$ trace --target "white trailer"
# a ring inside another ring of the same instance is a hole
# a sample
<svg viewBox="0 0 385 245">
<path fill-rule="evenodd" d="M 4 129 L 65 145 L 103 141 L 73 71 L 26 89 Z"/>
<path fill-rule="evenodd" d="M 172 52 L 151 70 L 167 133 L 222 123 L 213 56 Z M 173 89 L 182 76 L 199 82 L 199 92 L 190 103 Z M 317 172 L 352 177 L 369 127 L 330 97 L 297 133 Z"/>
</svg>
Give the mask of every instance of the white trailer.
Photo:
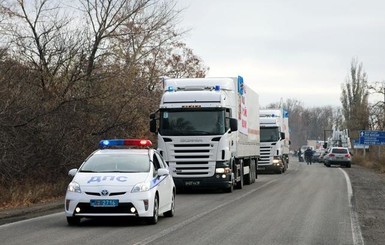
<svg viewBox="0 0 385 245">
<path fill-rule="evenodd" d="M 346 147 L 350 149 L 351 149 L 351 142 L 348 129 L 340 130 L 334 128 L 332 132 L 332 136 L 328 138 L 327 143 L 327 148 L 335 146 L 342 147 Z"/>
<path fill-rule="evenodd" d="M 258 172 L 270 172 L 281 173 L 285 172 L 288 167 L 289 161 L 289 148 L 290 144 L 289 133 L 288 116 L 287 112 L 282 109 L 271 109 L 269 110 L 260 110 L 260 123 L 261 145 L 260 149 L 261 155 L 257 168 Z"/>
<path fill-rule="evenodd" d="M 259 95 L 243 82 L 243 77 L 201 78 L 164 79 L 164 93 L 161 100 L 159 110 L 151 115 L 150 130 L 158 135 L 158 148 L 169 167 L 176 185 L 178 189 L 195 188 L 219 188 L 231 193 L 234 187 L 242 188 L 244 183 L 249 184 L 255 182 L 257 161 L 259 157 L 259 146 L 260 142 L 259 127 Z"/>
</svg>

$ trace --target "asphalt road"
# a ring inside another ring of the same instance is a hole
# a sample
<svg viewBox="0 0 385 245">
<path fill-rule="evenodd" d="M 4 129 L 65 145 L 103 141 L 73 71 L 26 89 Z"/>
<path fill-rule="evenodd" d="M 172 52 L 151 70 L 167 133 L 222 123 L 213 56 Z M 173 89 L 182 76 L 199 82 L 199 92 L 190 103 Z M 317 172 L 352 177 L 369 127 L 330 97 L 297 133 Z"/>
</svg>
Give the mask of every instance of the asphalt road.
<svg viewBox="0 0 385 245">
<path fill-rule="evenodd" d="M 79 227 L 68 227 L 63 211 L 14 223 L 7 224 L 0 226 L 0 244 L 159 244 L 291 244 L 363 244 L 360 225 L 355 210 L 351 187 L 346 180 L 346 175 L 341 168 L 327 168 L 320 164 L 306 165 L 292 159 L 287 173 L 280 175 L 260 175 L 255 183 L 240 190 L 236 190 L 232 193 L 208 192 L 201 192 L 178 194 L 176 198 L 176 215 L 170 219 L 161 217 L 157 225 L 146 225 L 139 220 L 116 219 L 90 220 L 84 220 Z"/>
</svg>

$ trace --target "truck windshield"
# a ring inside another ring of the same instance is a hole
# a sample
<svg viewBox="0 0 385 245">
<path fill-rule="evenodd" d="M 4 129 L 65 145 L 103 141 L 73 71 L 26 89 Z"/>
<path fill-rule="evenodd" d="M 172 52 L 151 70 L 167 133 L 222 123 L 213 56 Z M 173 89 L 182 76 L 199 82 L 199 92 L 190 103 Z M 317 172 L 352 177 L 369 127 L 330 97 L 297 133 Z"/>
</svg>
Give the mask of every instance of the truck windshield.
<svg viewBox="0 0 385 245">
<path fill-rule="evenodd" d="M 225 110 L 169 110 L 167 111 L 161 111 L 160 126 L 159 130 L 160 134 L 169 136 L 188 135 L 223 135 L 228 127 L 226 127 L 225 116 Z"/>
<path fill-rule="evenodd" d="M 277 141 L 280 139 L 280 135 L 278 127 L 261 127 L 260 130 L 260 142 L 268 142 Z"/>
</svg>

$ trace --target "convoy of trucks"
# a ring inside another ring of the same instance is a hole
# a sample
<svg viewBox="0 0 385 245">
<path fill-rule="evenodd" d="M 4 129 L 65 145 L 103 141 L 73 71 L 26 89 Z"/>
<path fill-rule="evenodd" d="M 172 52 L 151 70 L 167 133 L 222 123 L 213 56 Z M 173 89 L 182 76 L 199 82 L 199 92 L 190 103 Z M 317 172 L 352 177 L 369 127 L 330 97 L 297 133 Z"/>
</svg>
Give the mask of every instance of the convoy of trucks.
<svg viewBox="0 0 385 245">
<path fill-rule="evenodd" d="M 259 95 L 243 82 L 243 77 L 202 78 L 164 79 L 164 92 L 160 103 L 159 110 L 150 116 L 150 131 L 156 133 L 158 138 L 158 149 L 169 166 L 170 172 L 178 189 L 192 188 L 218 188 L 230 193 L 235 188 L 242 188 L 244 184 L 252 184 L 257 177 L 257 166 L 260 153 Z"/>
<path fill-rule="evenodd" d="M 260 150 L 260 159 L 257 168 L 258 172 L 273 172 L 281 174 L 281 173 L 285 172 L 288 167 L 289 161 L 289 151 L 290 141 L 288 119 L 288 114 L 285 110 L 281 109 L 276 109 L 272 110 L 260 110 L 260 139 L 261 143 Z"/>
</svg>

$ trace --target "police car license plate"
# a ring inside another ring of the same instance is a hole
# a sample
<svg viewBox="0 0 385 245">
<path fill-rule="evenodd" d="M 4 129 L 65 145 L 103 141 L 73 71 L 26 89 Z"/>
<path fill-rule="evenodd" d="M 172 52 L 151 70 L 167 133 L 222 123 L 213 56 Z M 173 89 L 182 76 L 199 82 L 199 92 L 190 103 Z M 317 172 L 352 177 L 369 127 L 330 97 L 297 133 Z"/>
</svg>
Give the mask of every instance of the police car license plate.
<svg viewBox="0 0 385 245">
<path fill-rule="evenodd" d="M 185 185 L 188 186 L 199 186 L 200 185 L 200 181 L 185 181 Z"/>
<path fill-rule="evenodd" d="M 118 206 L 119 202 L 119 200 L 115 199 L 101 199 L 99 200 L 90 200 L 90 205 L 93 207 L 114 207 Z"/>
</svg>

